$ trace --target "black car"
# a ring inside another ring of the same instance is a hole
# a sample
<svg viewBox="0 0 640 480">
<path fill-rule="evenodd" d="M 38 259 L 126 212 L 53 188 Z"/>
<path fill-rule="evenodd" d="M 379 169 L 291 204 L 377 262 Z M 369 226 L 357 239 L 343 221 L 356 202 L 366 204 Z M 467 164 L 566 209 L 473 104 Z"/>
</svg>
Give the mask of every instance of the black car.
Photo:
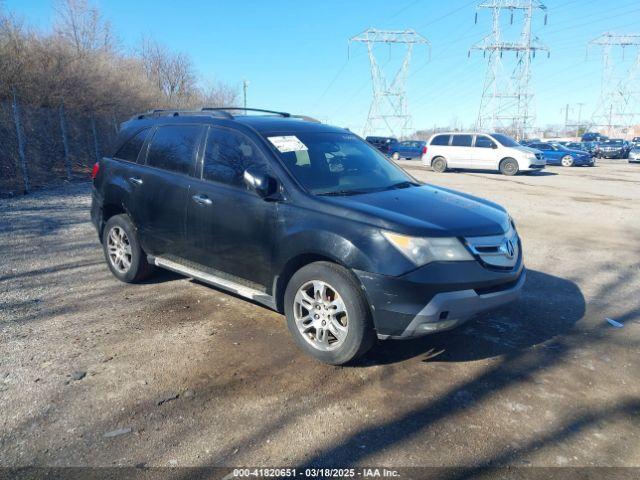
<svg viewBox="0 0 640 480">
<path fill-rule="evenodd" d="M 392 151 L 394 147 L 398 144 L 397 138 L 391 137 L 366 136 L 365 140 L 374 146 L 380 151 L 389 157 L 393 153 Z"/>
<path fill-rule="evenodd" d="M 599 144 L 598 151 L 598 156 L 602 158 L 622 159 L 627 157 L 630 149 L 628 144 L 624 140 L 620 139 L 609 139 Z"/>
<path fill-rule="evenodd" d="M 520 242 L 513 220 L 502 207 L 489 201 L 417 181 L 359 137 L 348 131 L 276 111 L 266 115 L 233 115 L 235 108 L 187 112 L 153 112 L 132 118 L 121 126 L 115 152 L 94 165 L 91 214 L 111 273 L 124 282 L 139 282 L 157 267 L 170 269 L 284 313 L 291 333 L 302 350 L 327 363 L 343 365 L 368 350 L 377 338 L 404 338 L 451 329 L 477 313 L 516 299 L 526 278 Z"/>
</svg>

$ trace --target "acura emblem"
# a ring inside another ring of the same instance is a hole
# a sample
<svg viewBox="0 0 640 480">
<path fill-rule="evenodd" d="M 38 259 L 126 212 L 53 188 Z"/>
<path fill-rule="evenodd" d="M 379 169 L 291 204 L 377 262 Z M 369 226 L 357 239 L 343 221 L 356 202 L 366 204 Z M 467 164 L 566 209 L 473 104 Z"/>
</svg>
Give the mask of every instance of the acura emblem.
<svg viewBox="0 0 640 480">
<path fill-rule="evenodd" d="M 515 249 L 513 244 L 511 240 L 507 239 L 505 239 L 502 243 L 500 247 L 500 252 L 506 256 L 507 258 L 511 259 L 514 257 Z"/>
</svg>

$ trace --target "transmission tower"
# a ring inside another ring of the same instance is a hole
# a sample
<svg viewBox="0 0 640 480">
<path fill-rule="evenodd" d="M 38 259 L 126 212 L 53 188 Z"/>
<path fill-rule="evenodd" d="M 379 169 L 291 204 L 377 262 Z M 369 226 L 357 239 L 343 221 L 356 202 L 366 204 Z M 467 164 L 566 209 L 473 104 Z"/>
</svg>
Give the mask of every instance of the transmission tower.
<svg viewBox="0 0 640 480">
<path fill-rule="evenodd" d="M 640 84 L 639 80 L 640 66 L 640 34 L 618 35 L 607 32 L 589 42 L 588 48 L 594 46 L 600 46 L 602 51 L 602 72 L 600 96 L 592 117 L 592 125 L 607 129 L 607 134 L 617 136 L 626 134 L 631 126 L 634 125 L 639 115 L 640 105 Z M 622 60 L 624 60 L 625 49 L 630 48 L 635 49 L 635 55 L 631 64 L 625 71 L 625 65 L 623 61 L 612 62 L 613 47 L 618 47 L 622 49 Z"/>
<path fill-rule="evenodd" d="M 352 41 L 366 43 L 369 56 L 373 96 L 363 134 L 367 135 L 379 133 L 399 137 L 404 137 L 412 131 L 411 118 L 408 112 L 405 87 L 407 75 L 414 45 L 426 45 L 430 50 L 430 44 L 428 40 L 413 30 L 392 31 L 370 28 L 348 40 L 350 45 Z M 385 68 L 377 62 L 374 50 L 376 44 L 389 44 L 389 53 L 391 57 L 391 47 L 398 45 L 404 47 L 404 56 L 400 65 L 393 76 L 384 73 Z"/>
<path fill-rule="evenodd" d="M 489 0 L 479 4 L 476 8 L 492 10 L 492 31 L 484 39 L 472 46 L 471 50 L 481 50 L 486 59 L 488 55 L 488 63 L 476 125 L 477 130 L 507 131 L 519 138 L 523 138 L 533 125 L 534 117 L 531 106 L 533 95 L 529 87 L 531 76 L 531 63 L 537 51 L 545 51 L 549 54 L 549 50 L 532 32 L 532 21 L 535 10 L 545 11 L 545 25 L 546 23 L 546 6 L 537 0 Z M 513 23 L 514 12 L 523 11 L 522 27 L 519 37 L 516 41 L 506 41 L 502 38 L 501 25 L 502 12 L 506 10 L 510 13 L 510 22 Z M 503 52 L 515 52 L 516 63 L 511 73 L 505 72 L 503 61 Z M 476 11 L 476 23 L 478 17 Z"/>
</svg>

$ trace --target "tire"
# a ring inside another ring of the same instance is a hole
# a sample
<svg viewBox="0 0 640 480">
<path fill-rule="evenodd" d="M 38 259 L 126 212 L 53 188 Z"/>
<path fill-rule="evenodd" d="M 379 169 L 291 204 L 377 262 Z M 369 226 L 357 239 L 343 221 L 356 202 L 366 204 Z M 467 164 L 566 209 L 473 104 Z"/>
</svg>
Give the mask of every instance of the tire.
<svg viewBox="0 0 640 480">
<path fill-rule="evenodd" d="M 506 158 L 500 162 L 499 169 L 503 175 L 512 176 L 518 174 L 519 168 L 517 161 L 511 158 Z"/>
<path fill-rule="evenodd" d="M 561 158 L 561 165 L 564 167 L 570 167 L 574 165 L 574 161 L 572 157 L 569 155 L 565 155 L 565 156 Z"/>
<path fill-rule="evenodd" d="M 432 160 L 431 164 L 432 170 L 438 173 L 442 173 L 446 171 L 447 169 L 447 165 L 446 160 L 442 157 L 437 157 Z"/>
<path fill-rule="evenodd" d="M 348 270 L 336 264 L 325 261 L 312 263 L 298 270 L 289 281 L 285 292 L 284 305 L 288 328 L 298 346 L 309 355 L 324 363 L 335 365 L 342 365 L 352 361 L 368 351 L 375 342 L 375 332 L 371 319 L 369 307 L 359 284 Z M 336 315 L 331 311 L 340 311 Z"/>
<path fill-rule="evenodd" d="M 105 259 L 109 268 L 115 277 L 126 283 L 134 283 L 139 282 L 150 275 L 155 268 L 147 262 L 146 254 L 142 249 L 138 240 L 136 230 L 128 215 L 121 214 L 111 217 L 107 222 L 103 231 L 102 242 Z"/>
<path fill-rule="evenodd" d="M 395 161 L 396 161 L 400 160 L 400 156 L 399 156 L 398 152 L 394 152 L 392 155 L 392 159 Z"/>
</svg>

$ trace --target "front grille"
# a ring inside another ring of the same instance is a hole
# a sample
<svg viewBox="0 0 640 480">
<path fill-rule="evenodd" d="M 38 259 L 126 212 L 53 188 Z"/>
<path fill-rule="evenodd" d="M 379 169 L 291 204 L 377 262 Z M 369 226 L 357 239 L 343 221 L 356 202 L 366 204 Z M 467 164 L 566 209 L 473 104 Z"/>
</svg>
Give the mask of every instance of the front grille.
<svg viewBox="0 0 640 480">
<path fill-rule="evenodd" d="M 512 269 L 517 263 L 520 257 L 520 243 L 517 233 L 511 225 L 508 231 L 501 235 L 490 236 L 470 237 L 466 238 L 467 244 L 473 253 L 485 264 L 489 266 L 501 269 Z"/>
<path fill-rule="evenodd" d="M 482 295 L 499 292 L 511 289 L 515 287 L 519 281 L 519 278 L 515 279 L 515 280 L 503 283 L 489 287 L 481 288 L 477 288 L 473 290 L 479 295 Z"/>
</svg>

